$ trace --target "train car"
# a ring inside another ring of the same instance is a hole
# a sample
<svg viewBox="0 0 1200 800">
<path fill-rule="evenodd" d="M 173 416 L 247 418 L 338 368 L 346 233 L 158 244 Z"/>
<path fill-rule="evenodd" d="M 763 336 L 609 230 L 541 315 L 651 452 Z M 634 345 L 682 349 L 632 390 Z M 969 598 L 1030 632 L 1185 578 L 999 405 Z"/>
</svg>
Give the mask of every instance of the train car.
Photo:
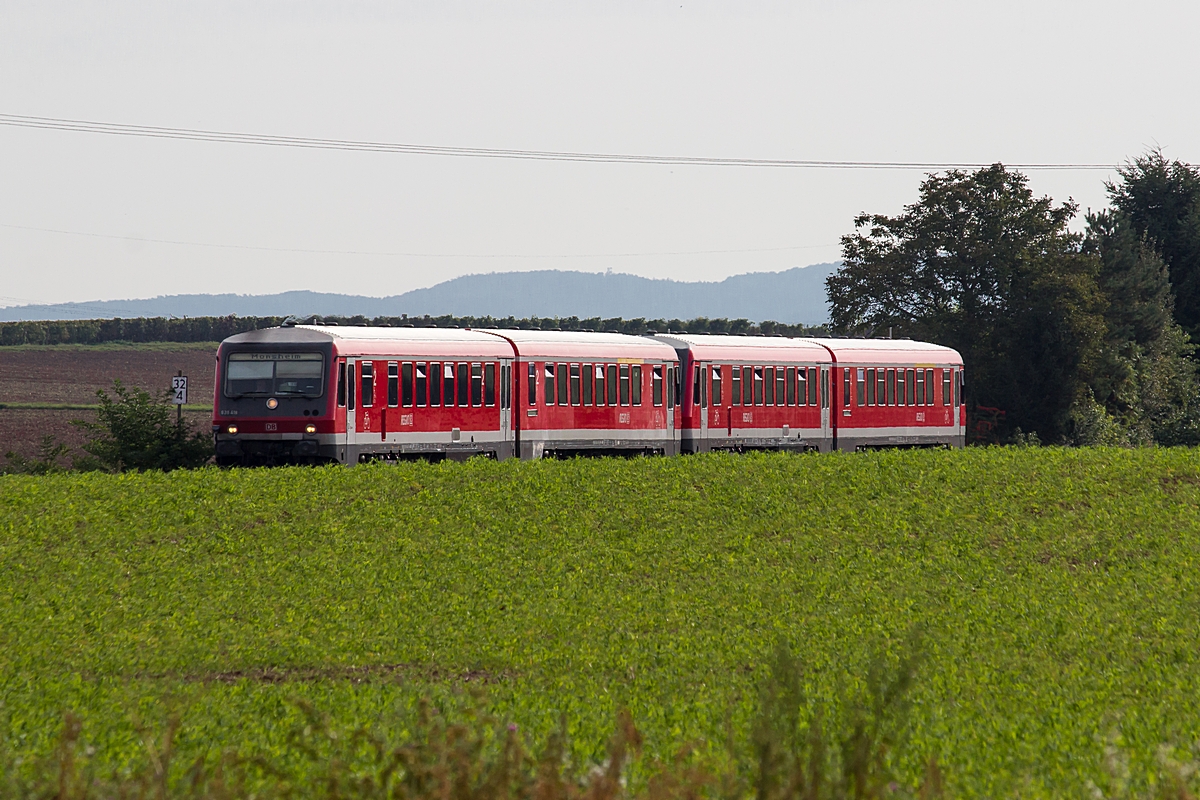
<svg viewBox="0 0 1200 800">
<path fill-rule="evenodd" d="M 674 334 L 654 337 L 676 349 L 687 381 L 683 387 L 681 445 L 683 452 L 695 453 L 716 450 L 814 450 L 828 452 L 833 446 L 833 426 L 830 411 L 830 371 L 834 363 L 828 350 L 817 343 L 781 337 L 753 337 L 728 335 Z"/>
<path fill-rule="evenodd" d="M 243 333 L 224 340 L 218 351 L 213 425 L 217 460 L 221 465 L 332 462 L 345 463 L 406 458 L 465 458 L 477 454 L 503 459 L 516 453 L 515 428 L 511 417 L 513 348 L 505 339 L 487 333 L 465 330 L 297 325 Z"/>
<path fill-rule="evenodd" d="M 907 340 L 857 339 L 806 339 L 810 343 L 826 348 L 833 362 L 833 425 L 834 446 L 844 451 L 878 447 L 918 446 L 946 446 L 961 447 L 965 446 L 966 410 L 963 401 L 963 362 L 959 353 L 953 349 L 932 344 Z"/>
<path fill-rule="evenodd" d="M 509 342 L 518 359 L 514 372 L 518 383 L 514 411 L 519 429 L 519 453 L 522 458 L 559 457 L 573 455 L 677 454 L 680 450 L 676 416 L 678 376 L 676 350 L 651 338 L 608 333 L 519 330 L 492 330 L 488 332 Z"/>
</svg>

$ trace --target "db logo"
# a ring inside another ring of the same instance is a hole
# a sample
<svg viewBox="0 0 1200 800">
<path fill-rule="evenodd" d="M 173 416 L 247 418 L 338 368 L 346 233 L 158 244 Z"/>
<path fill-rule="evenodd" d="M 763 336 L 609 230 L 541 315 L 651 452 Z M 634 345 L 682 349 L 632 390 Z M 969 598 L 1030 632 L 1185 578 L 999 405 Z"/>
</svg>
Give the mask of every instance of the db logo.
<svg viewBox="0 0 1200 800">
<path fill-rule="evenodd" d="M 631 417 L 630 413 L 619 413 L 619 423 L 624 424 L 630 423 Z"/>
<path fill-rule="evenodd" d="M 277 431 L 277 423 L 273 422 L 266 422 L 264 429 L 267 432 L 273 432 Z"/>
</svg>

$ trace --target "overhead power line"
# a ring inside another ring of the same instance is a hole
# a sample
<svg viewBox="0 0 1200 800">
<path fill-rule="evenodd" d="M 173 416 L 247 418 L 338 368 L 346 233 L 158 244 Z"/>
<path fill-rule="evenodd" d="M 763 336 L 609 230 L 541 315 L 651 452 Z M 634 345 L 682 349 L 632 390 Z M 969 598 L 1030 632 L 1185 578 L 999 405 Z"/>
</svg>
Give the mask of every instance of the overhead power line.
<svg viewBox="0 0 1200 800">
<path fill-rule="evenodd" d="M 137 137 L 308 149 L 390 153 L 416 155 L 545 161 L 765 168 L 932 170 L 975 169 L 992 166 L 988 163 L 947 162 L 859 161 L 732 158 L 583 152 L 464 147 L 286 136 L 127 124 L 8 114 L 0 114 L 1 126 Z M 1026 170 L 1112 170 L 1117 165 L 1080 163 L 1013 163 L 1005 166 Z"/>
<path fill-rule="evenodd" d="M 83 237 L 161 244 L 226 249 L 305 254 L 429 258 L 474 259 L 563 259 L 616 258 L 776 252 L 832 247 L 838 244 L 818 244 L 764 248 L 634 252 L 589 253 L 585 254 L 469 253 L 392 252 L 351 250 L 290 248 L 205 242 L 139 237 L 0 223 L 0 228 L 14 229 Z"/>
</svg>

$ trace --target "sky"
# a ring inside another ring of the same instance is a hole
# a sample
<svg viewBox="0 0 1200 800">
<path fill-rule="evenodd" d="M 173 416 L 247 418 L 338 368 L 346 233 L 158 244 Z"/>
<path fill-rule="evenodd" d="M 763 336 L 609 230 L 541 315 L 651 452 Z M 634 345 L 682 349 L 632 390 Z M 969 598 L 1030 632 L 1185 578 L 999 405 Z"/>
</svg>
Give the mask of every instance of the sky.
<svg viewBox="0 0 1200 800">
<path fill-rule="evenodd" d="M 988 163 L 1121 163 L 1155 146 L 1179 161 L 1200 162 L 1200 53 L 1194 45 L 1200 10 L 1195 2 L 734 2 L 578 1 L 312 2 L 73 2 L 6 0 L 0 6 L 0 113 L 219 131 L 460 147 L 767 159 Z M 300 289 L 386 297 L 468 273 L 557 268 L 703 281 L 835 260 L 857 213 L 897 213 L 917 198 L 921 170 L 851 170 L 554 162 L 301 149 L 137 138 L 0 126 L 0 305 L 122 299 L 195 292 L 261 294 Z M 1032 190 L 1094 210 L 1105 206 L 1107 170 L 1030 171 Z"/>
</svg>

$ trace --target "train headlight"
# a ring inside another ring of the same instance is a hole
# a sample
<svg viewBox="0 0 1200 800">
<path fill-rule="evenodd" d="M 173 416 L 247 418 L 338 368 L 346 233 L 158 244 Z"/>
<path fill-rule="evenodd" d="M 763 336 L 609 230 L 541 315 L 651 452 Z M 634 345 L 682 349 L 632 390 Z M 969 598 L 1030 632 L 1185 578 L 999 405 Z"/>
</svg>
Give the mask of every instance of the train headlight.
<svg viewBox="0 0 1200 800">
<path fill-rule="evenodd" d="M 317 429 L 315 425 L 311 423 L 305 426 L 305 433 L 311 435 L 316 433 Z"/>
<path fill-rule="evenodd" d="M 266 405 L 269 410 L 275 410 L 278 406 L 279 402 L 278 402 L 277 398 L 272 397 L 266 401 Z"/>
<path fill-rule="evenodd" d="M 238 426 L 231 424 L 226 427 L 227 433 L 232 435 L 238 433 Z"/>
</svg>

